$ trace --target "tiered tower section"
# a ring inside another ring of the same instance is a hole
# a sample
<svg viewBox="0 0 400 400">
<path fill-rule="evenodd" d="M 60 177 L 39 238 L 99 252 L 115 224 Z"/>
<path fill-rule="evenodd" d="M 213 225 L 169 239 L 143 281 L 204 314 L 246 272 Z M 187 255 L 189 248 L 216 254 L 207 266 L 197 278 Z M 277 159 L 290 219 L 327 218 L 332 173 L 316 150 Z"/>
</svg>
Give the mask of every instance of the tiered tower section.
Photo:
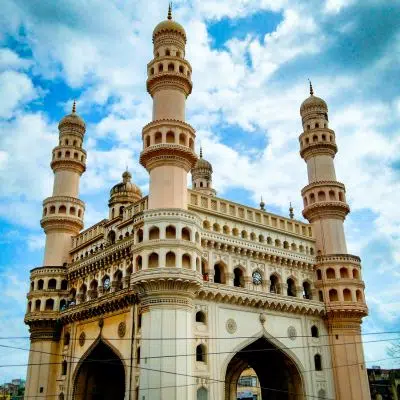
<svg viewBox="0 0 400 400">
<path fill-rule="evenodd" d="M 309 184 L 301 190 L 304 204 L 303 214 L 312 224 L 316 239 L 317 257 L 316 279 L 315 284 L 320 301 L 324 301 L 326 305 L 326 321 L 329 331 L 337 399 L 358 400 L 370 398 L 361 339 L 361 322 L 363 317 L 367 315 L 367 308 L 364 297 L 364 284 L 361 278 L 361 266 L 359 257 L 348 254 L 343 224 L 346 216 L 350 210 L 346 200 L 344 184 L 337 181 L 333 162 L 337 149 L 335 134 L 328 126 L 328 108 L 325 101 L 315 96 L 310 83 L 310 97 L 303 102 L 300 109 L 302 120 L 303 132 L 300 136 L 300 154 L 307 164 Z"/>
<path fill-rule="evenodd" d="M 185 58 L 186 33 L 181 25 L 172 20 L 171 9 L 168 14 L 168 19 L 158 24 L 153 32 L 154 57 L 147 67 L 148 74 L 147 89 L 153 100 L 153 120 L 143 128 L 143 150 L 140 157 L 140 162 L 148 171 L 150 175 L 150 181 L 148 205 L 149 209 L 164 208 L 187 208 L 187 174 L 193 166 L 197 158 L 194 152 L 195 132 L 193 128 L 185 122 L 185 102 L 192 89 L 191 74 L 192 70 L 190 64 Z"/>
<path fill-rule="evenodd" d="M 43 217 L 40 223 L 46 234 L 46 243 L 44 259 L 44 266 L 61 266 L 69 261 L 69 252 L 71 248 L 71 237 L 79 233 L 83 226 L 83 220 L 85 208 L 85 203 L 78 198 L 80 177 L 86 168 L 86 152 L 82 147 L 85 131 L 85 122 L 76 112 L 75 102 L 71 114 L 64 117 L 59 124 L 59 145 L 53 149 L 51 167 L 54 173 L 53 195 L 43 201 Z"/>
</svg>

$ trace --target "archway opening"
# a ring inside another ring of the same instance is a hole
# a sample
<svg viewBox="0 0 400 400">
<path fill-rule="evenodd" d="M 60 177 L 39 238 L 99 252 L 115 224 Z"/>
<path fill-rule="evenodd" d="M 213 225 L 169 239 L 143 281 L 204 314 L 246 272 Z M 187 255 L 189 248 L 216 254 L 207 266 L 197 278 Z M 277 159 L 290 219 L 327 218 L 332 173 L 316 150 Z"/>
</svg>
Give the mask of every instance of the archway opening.
<svg viewBox="0 0 400 400">
<path fill-rule="evenodd" d="M 82 362 L 79 368 L 75 379 L 73 400 L 104 400 L 108 399 L 123 400 L 125 392 L 125 374 L 124 367 L 119 357 L 115 354 L 113 350 L 102 341 L 100 341 L 87 356 L 86 360 L 90 360 L 92 362 Z"/>
<path fill-rule="evenodd" d="M 239 385 L 242 374 L 245 370 L 251 368 L 258 381 L 257 385 L 260 389 L 258 399 L 279 400 L 304 400 L 304 388 L 300 374 L 293 360 L 287 355 L 273 344 L 267 339 L 263 337 L 254 341 L 234 355 L 227 367 L 225 381 L 225 400 L 237 400 L 241 389 Z"/>
</svg>

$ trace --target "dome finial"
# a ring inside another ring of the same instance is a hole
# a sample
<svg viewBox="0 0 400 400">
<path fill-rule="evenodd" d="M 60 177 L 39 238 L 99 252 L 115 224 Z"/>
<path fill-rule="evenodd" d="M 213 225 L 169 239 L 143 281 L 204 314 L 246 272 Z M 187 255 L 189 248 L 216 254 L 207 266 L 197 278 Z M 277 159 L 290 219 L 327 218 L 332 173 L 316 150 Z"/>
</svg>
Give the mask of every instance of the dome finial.
<svg viewBox="0 0 400 400">
<path fill-rule="evenodd" d="M 311 96 L 315 94 L 314 93 L 312 83 L 310 79 L 308 79 L 310 87 L 310 94 Z"/>
<path fill-rule="evenodd" d="M 74 99 L 72 107 L 72 113 L 76 113 L 76 102 Z"/>
<path fill-rule="evenodd" d="M 265 211 L 265 204 L 261 195 L 260 208 L 262 211 Z"/>
<path fill-rule="evenodd" d="M 290 201 L 289 213 L 290 219 L 293 219 L 294 217 L 294 210 L 292 206 L 292 204 Z"/>
<path fill-rule="evenodd" d="M 200 146 L 200 158 L 203 158 L 202 146 Z"/>
<path fill-rule="evenodd" d="M 170 2 L 169 4 L 168 13 L 168 17 L 167 15 L 168 20 L 172 20 L 172 2 Z"/>
</svg>

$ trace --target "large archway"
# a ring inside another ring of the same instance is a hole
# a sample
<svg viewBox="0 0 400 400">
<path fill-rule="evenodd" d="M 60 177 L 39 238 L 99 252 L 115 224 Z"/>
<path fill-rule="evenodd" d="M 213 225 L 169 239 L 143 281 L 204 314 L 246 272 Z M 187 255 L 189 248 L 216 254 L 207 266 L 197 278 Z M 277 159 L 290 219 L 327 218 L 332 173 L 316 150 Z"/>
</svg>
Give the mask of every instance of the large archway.
<svg viewBox="0 0 400 400">
<path fill-rule="evenodd" d="M 256 340 L 235 354 L 227 366 L 225 381 L 225 400 L 237 400 L 237 384 L 240 376 L 245 369 L 251 367 L 257 375 L 261 389 L 261 400 L 304 400 L 304 389 L 302 379 L 300 373 L 293 360 L 268 340 L 263 337 Z"/>
<path fill-rule="evenodd" d="M 79 366 L 75 378 L 73 400 L 105 400 L 109 399 L 118 400 L 123 400 L 125 392 L 125 373 L 123 364 L 121 360 L 118 356 L 104 341 L 100 340 L 87 355 L 82 361 Z"/>
</svg>

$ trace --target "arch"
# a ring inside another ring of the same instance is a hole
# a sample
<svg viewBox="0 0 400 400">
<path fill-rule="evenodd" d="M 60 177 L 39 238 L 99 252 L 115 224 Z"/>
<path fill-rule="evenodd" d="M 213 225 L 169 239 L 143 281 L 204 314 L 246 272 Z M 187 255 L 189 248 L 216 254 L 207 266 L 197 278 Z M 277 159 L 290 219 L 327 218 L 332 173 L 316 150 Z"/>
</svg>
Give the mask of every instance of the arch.
<svg viewBox="0 0 400 400">
<path fill-rule="evenodd" d="M 216 232 L 220 232 L 220 225 L 218 223 L 214 223 L 213 226 L 213 230 Z"/>
<path fill-rule="evenodd" d="M 74 384 L 73 389 L 73 400 L 85 400 L 108 399 L 123 400 L 125 392 L 125 367 L 121 357 L 115 348 L 103 339 L 98 338 L 92 345 L 80 360 L 74 374 L 73 380 Z M 88 359 L 95 362 L 84 362 Z"/>
<path fill-rule="evenodd" d="M 68 158 L 70 158 L 70 151 L 66 151 L 65 153 L 65 157 Z"/>
<path fill-rule="evenodd" d="M 156 132 L 154 138 L 155 145 L 156 144 L 160 144 L 162 141 L 162 136 L 161 132 Z"/>
<path fill-rule="evenodd" d="M 326 399 L 326 393 L 324 389 L 320 389 L 318 392 L 318 398 L 319 400 L 323 400 Z"/>
<path fill-rule="evenodd" d="M 157 253 L 155 252 L 154 252 L 150 254 L 148 258 L 148 267 L 151 268 L 157 268 L 159 265 L 159 257 Z"/>
<path fill-rule="evenodd" d="M 231 356 L 226 360 L 225 375 L 225 389 L 224 400 L 237 400 L 237 384 L 240 376 L 244 370 L 251 366 L 258 378 L 261 391 L 261 399 L 289 399 L 304 400 L 304 385 L 301 371 L 302 367 L 295 355 L 288 349 L 275 339 L 264 336 L 247 339 L 244 344 L 235 349 L 236 353 Z M 265 350 L 276 350 L 268 352 L 269 362 L 265 362 L 265 355 L 263 355 Z M 293 394 L 288 397 L 287 391 Z M 284 393 L 284 395 L 276 394 L 278 393 Z"/>
<path fill-rule="evenodd" d="M 35 301 L 35 311 L 40 311 L 41 305 L 41 300 L 39 299 Z"/>
<path fill-rule="evenodd" d="M 334 191 L 332 190 L 330 190 L 329 193 L 329 199 L 333 201 L 336 200 L 336 195 Z"/>
<path fill-rule="evenodd" d="M 151 140 L 149 135 L 146 135 L 145 139 L 146 147 L 149 147 L 151 143 Z"/>
<path fill-rule="evenodd" d="M 184 133 L 180 133 L 179 138 L 179 144 L 185 146 L 186 144 L 186 135 Z"/>
<path fill-rule="evenodd" d="M 356 289 L 356 298 L 357 302 L 362 302 L 363 300 L 363 298 L 362 291 L 358 289 L 357 291 Z"/>
<path fill-rule="evenodd" d="M 335 279 L 336 277 L 335 270 L 332 268 L 328 268 L 326 271 L 327 280 L 328 279 Z"/>
<path fill-rule="evenodd" d="M 68 364 L 66 360 L 65 359 L 62 363 L 62 370 L 61 375 L 65 376 L 67 374 Z"/>
<path fill-rule="evenodd" d="M 340 277 L 343 278 L 349 278 L 349 276 L 348 269 L 344 267 L 340 268 Z"/>
<path fill-rule="evenodd" d="M 154 71 L 154 67 L 153 66 L 150 70 L 150 75 L 154 75 L 155 69 Z"/>
<path fill-rule="evenodd" d="M 264 243 L 265 239 L 263 235 L 261 233 L 258 237 L 258 241 L 261 243 Z"/>
<path fill-rule="evenodd" d="M 31 281 L 30 288 L 31 291 L 35 290 L 34 289 L 34 281 Z"/>
<path fill-rule="evenodd" d="M 210 222 L 206 220 L 204 220 L 203 223 L 203 228 L 208 230 L 209 228 L 210 230 Z"/>
<path fill-rule="evenodd" d="M 324 298 L 322 290 L 319 290 L 318 293 L 318 297 L 320 302 L 323 302 L 324 300 Z"/>
<path fill-rule="evenodd" d="M 318 338 L 319 336 L 319 331 L 317 326 L 315 325 L 314 324 L 311 328 L 311 336 L 315 338 Z"/>
<path fill-rule="evenodd" d="M 339 201 L 344 201 L 343 197 L 343 193 L 341 192 L 338 193 Z"/>
<path fill-rule="evenodd" d="M 62 214 L 66 214 L 66 207 L 65 205 L 61 205 L 60 207 L 59 205 L 58 213 Z"/>
<path fill-rule="evenodd" d="M 108 235 L 107 238 L 107 239 L 110 244 L 114 244 L 116 239 L 116 235 L 115 231 L 111 230 Z"/>
<path fill-rule="evenodd" d="M 190 241 L 191 239 L 191 230 L 189 228 L 185 227 L 183 228 L 182 229 L 181 234 L 182 240 Z"/>
<path fill-rule="evenodd" d="M 136 257 L 135 264 L 136 271 L 140 271 L 142 268 L 142 257 L 143 256 L 139 255 Z"/>
<path fill-rule="evenodd" d="M 122 216 L 125 208 L 124 206 L 120 206 L 119 211 L 119 215 Z"/>
<path fill-rule="evenodd" d="M 359 279 L 359 271 L 357 269 L 353 269 L 352 272 L 353 279 Z"/>
<path fill-rule="evenodd" d="M 295 280 L 292 278 L 288 278 L 287 281 L 287 295 L 289 296 L 296 297 L 296 289 Z"/>
<path fill-rule="evenodd" d="M 315 354 L 314 357 L 314 362 L 315 370 L 318 371 L 322 371 L 322 358 L 320 354 Z"/>
<path fill-rule="evenodd" d="M 330 289 L 329 292 L 329 300 L 332 301 L 338 301 L 338 293 L 336 289 Z"/>
<path fill-rule="evenodd" d="M 32 303 L 30 300 L 27 305 L 27 311 L 26 312 L 28 313 L 32 311 Z"/>
<path fill-rule="evenodd" d="M 176 228 L 172 225 L 170 225 L 166 227 L 165 234 L 166 239 L 175 239 L 176 237 Z"/>
<path fill-rule="evenodd" d="M 283 244 L 284 249 L 289 249 L 289 243 L 286 241 L 284 241 Z"/>
<path fill-rule="evenodd" d="M 208 392 L 206 388 L 205 387 L 201 387 L 197 389 L 196 400 L 208 400 Z"/>
<path fill-rule="evenodd" d="M 168 133 L 167 131 L 166 138 L 166 143 L 174 143 L 175 141 L 175 136 L 174 132 L 170 131 Z"/>
<path fill-rule="evenodd" d="M 226 266 L 221 262 L 214 264 L 214 283 L 225 284 L 226 284 L 226 276 L 225 272 L 226 270 Z"/>
<path fill-rule="evenodd" d="M 318 199 L 318 201 L 325 201 L 326 199 L 326 197 L 325 192 L 321 191 L 319 191 L 317 195 Z"/>
<path fill-rule="evenodd" d="M 70 342 L 70 332 L 66 332 L 64 335 L 63 340 L 63 344 L 64 346 L 68 346 Z"/>
<path fill-rule="evenodd" d="M 102 279 L 102 284 L 103 290 L 105 293 L 109 291 L 110 291 L 111 287 L 111 281 L 109 276 L 107 275 L 105 275 Z"/>
<path fill-rule="evenodd" d="M 158 70 L 159 72 L 163 72 L 163 65 L 164 64 L 160 63 L 158 65 Z"/>
<path fill-rule="evenodd" d="M 234 268 L 233 272 L 234 274 L 234 280 L 233 282 L 234 286 L 239 287 L 245 287 L 244 274 L 243 268 L 239 266 L 239 267 Z"/>
<path fill-rule="evenodd" d="M 315 202 L 315 195 L 316 194 L 312 193 L 310 195 L 310 202 L 311 204 Z"/>
<path fill-rule="evenodd" d="M 275 246 L 277 247 L 281 247 L 281 243 L 279 239 L 276 239 L 275 242 Z"/>
<path fill-rule="evenodd" d="M 267 243 L 268 245 L 272 245 L 272 241 L 273 242 L 271 237 L 268 236 L 267 239 Z"/>
<path fill-rule="evenodd" d="M 296 243 L 292 242 L 294 243 L 291 243 L 290 248 L 292 251 L 297 251 L 297 247 Z"/>
<path fill-rule="evenodd" d="M 191 258 L 189 254 L 186 253 L 182 255 L 182 268 L 189 269 L 191 269 Z"/>
<path fill-rule="evenodd" d="M 165 55 L 168 56 L 172 55 L 171 54 L 170 49 L 166 49 L 165 51 Z"/>
<path fill-rule="evenodd" d="M 197 311 L 195 317 L 195 321 L 203 324 L 206 324 L 206 314 L 202 311 Z"/>
<path fill-rule="evenodd" d="M 175 71 L 175 67 L 174 63 L 169 63 L 168 66 L 168 70 L 169 72 L 173 72 Z"/>
<path fill-rule="evenodd" d="M 158 227 L 154 226 L 149 229 L 149 240 L 156 240 L 160 238 L 160 231 Z"/>
<path fill-rule="evenodd" d="M 38 290 L 43 290 L 44 288 L 44 281 L 41 279 L 38 280 L 38 284 L 37 286 Z"/>
<path fill-rule="evenodd" d="M 253 232 L 251 232 L 250 235 L 250 239 L 254 241 L 254 239 L 255 241 L 257 237 L 255 233 Z"/>
<path fill-rule="evenodd" d="M 47 299 L 45 303 L 45 311 L 53 311 L 54 309 L 54 299 Z"/>
<path fill-rule="evenodd" d="M 170 251 L 166 254 L 166 258 L 165 265 L 167 268 L 175 268 L 176 266 L 176 257 L 174 252 Z"/>
<path fill-rule="evenodd" d="M 206 353 L 206 346 L 203 344 L 199 344 L 196 348 L 196 362 L 201 362 L 206 363 L 206 358 L 207 360 Z"/>
<path fill-rule="evenodd" d="M 74 207 L 70 207 L 69 211 L 70 215 L 75 215 L 76 213 L 76 208 Z"/>
<path fill-rule="evenodd" d="M 123 274 L 121 270 L 117 270 L 114 274 L 113 277 L 113 286 L 115 290 L 121 290 L 122 288 L 122 284 Z"/>
<path fill-rule="evenodd" d="M 243 230 L 242 229 L 241 234 L 242 239 L 246 239 L 248 238 L 248 234 L 247 231 Z"/>
<path fill-rule="evenodd" d="M 280 280 L 277 274 L 272 274 L 270 277 L 270 293 L 280 294 Z"/>
<path fill-rule="evenodd" d="M 179 67 L 179 71 L 180 73 L 184 73 L 184 68 L 181 64 Z"/>
<path fill-rule="evenodd" d="M 311 286 L 310 282 L 306 281 L 304 281 L 303 284 L 303 298 L 311 300 L 312 299 L 312 295 Z"/>
<path fill-rule="evenodd" d="M 343 291 L 343 300 L 346 301 L 352 301 L 352 294 L 350 290 L 351 289 L 345 288 Z"/>
<path fill-rule="evenodd" d="M 189 138 L 189 145 L 190 149 L 194 150 L 194 140 L 191 138 Z"/>
<path fill-rule="evenodd" d="M 320 269 L 319 269 L 315 272 L 317 272 L 317 280 L 322 280 L 322 273 Z"/>
<path fill-rule="evenodd" d="M 233 228 L 232 231 L 233 236 L 238 236 L 239 234 L 239 230 L 237 228 Z"/>
<path fill-rule="evenodd" d="M 51 290 L 55 290 L 57 285 L 57 283 L 56 279 L 53 278 L 48 281 L 48 283 L 47 288 Z"/>
<path fill-rule="evenodd" d="M 65 299 L 61 299 L 59 306 L 59 310 L 62 311 L 64 311 L 67 307 L 67 301 Z"/>
<path fill-rule="evenodd" d="M 137 234 L 137 242 L 139 243 L 143 242 L 143 229 L 139 228 L 141 229 L 138 229 Z"/>
</svg>

